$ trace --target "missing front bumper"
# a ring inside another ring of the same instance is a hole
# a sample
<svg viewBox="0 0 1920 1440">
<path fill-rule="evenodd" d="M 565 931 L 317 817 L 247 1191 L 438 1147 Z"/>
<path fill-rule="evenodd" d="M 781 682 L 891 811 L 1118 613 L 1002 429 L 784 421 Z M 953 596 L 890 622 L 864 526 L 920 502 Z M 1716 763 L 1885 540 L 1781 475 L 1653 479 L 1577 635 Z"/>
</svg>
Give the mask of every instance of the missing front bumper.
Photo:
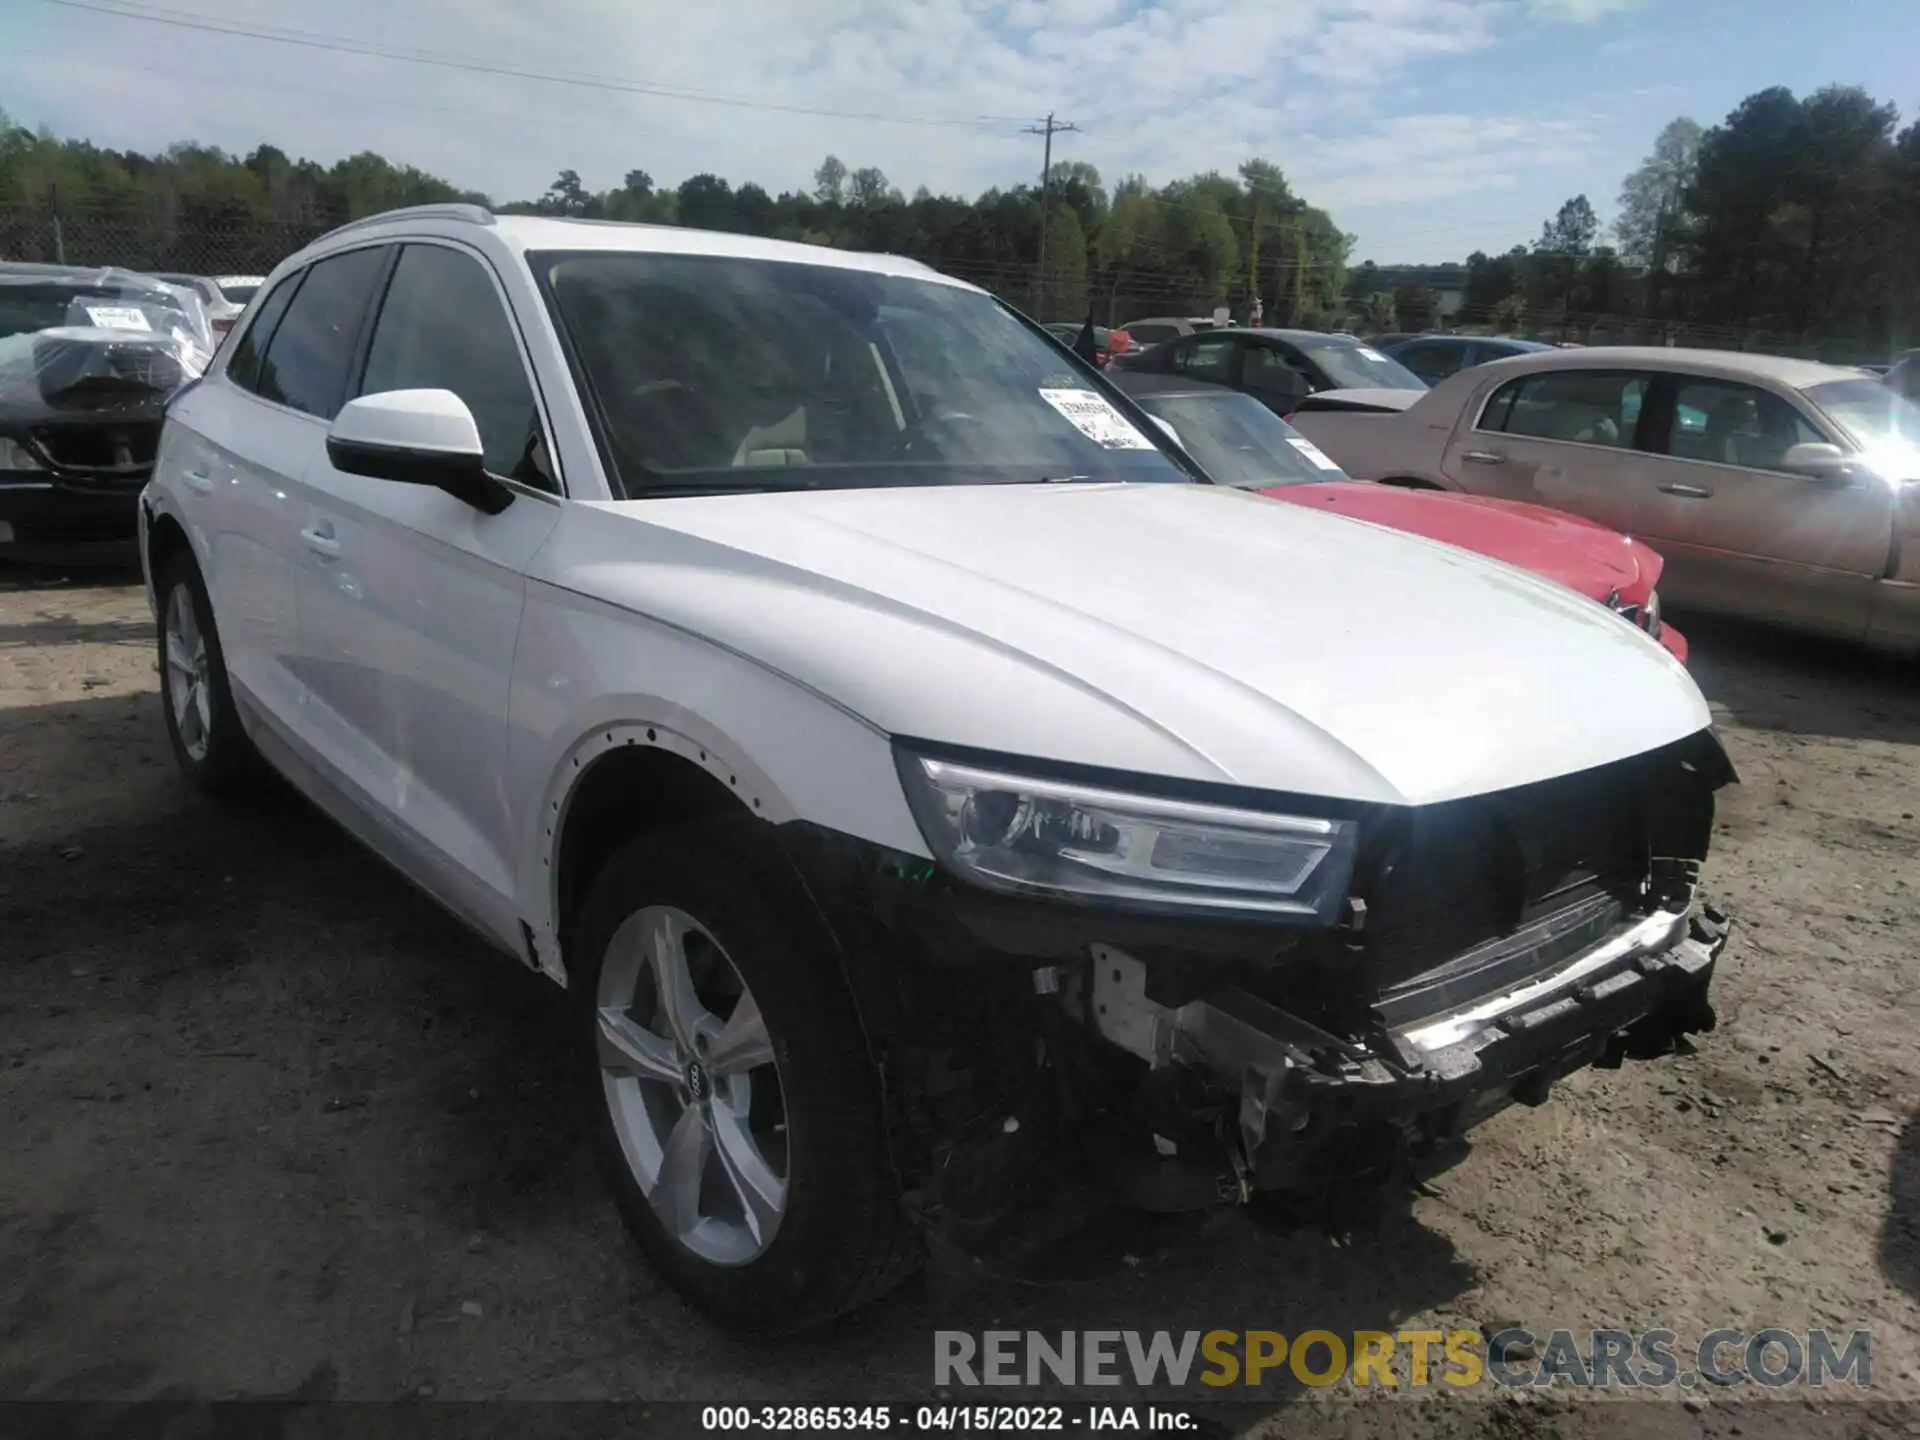
<svg viewBox="0 0 1920 1440">
<path fill-rule="evenodd" d="M 1202 1071 L 1230 1105 L 1220 1137 L 1231 1169 L 1209 1187 L 1244 1198 L 1256 1190 L 1295 1190 L 1320 1186 L 1358 1155 L 1373 1169 L 1384 1155 L 1402 1156 L 1440 1148 L 1510 1104 L 1541 1104 L 1555 1081 L 1590 1064 L 1607 1067 L 1668 1052 L 1680 1036 L 1714 1028 L 1707 989 L 1731 928 L 1726 915 L 1708 906 L 1690 915 L 1659 911 L 1541 975 L 1448 1011 L 1377 1028 L 1363 1039 L 1333 1035 L 1243 990 L 1229 990 L 1170 1009 L 1147 999 L 1144 967 L 1121 952 L 1098 947 L 1087 1002 L 1088 1019 L 1107 1040 L 1159 1069 Z M 1151 1168 L 1169 1169 L 1163 1153 Z"/>
</svg>

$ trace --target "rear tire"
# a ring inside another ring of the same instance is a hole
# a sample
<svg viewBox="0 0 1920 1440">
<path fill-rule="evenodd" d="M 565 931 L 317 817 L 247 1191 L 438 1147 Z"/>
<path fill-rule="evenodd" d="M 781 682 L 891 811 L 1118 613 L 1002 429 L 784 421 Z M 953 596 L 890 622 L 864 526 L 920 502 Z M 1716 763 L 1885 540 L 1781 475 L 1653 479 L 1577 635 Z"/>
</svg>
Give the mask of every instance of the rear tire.
<svg viewBox="0 0 1920 1440">
<path fill-rule="evenodd" d="M 921 1253 L 917 1235 L 908 1227 L 888 1160 L 878 1086 L 853 1003 L 817 937 L 821 928 L 751 822 L 729 818 L 638 840 L 614 856 L 591 883 L 568 964 L 580 1052 L 589 1075 L 596 1148 L 627 1228 L 675 1289 L 728 1326 L 766 1334 L 815 1326 L 879 1297 L 913 1270 Z"/>
<path fill-rule="evenodd" d="M 180 772 L 195 789 L 220 798 L 237 797 L 257 775 L 258 758 L 235 709 L 213 612 L 203 578 L 190 552 L 175 552 L 160 567 L 155 586 L 159 602 L 158 650 L 163 710 L 170 744 Z"/>
</svg>

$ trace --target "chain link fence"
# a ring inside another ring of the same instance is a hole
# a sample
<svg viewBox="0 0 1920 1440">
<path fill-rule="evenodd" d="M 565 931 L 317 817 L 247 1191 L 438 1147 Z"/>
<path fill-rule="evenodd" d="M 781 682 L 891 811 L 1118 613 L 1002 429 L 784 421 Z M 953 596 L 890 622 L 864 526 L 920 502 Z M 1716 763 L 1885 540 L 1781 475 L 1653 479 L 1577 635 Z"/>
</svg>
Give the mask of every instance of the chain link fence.
<svg viewBox="0 0 1920 1440">
<path fill-rule="evenodd" d="M 65 211 L 43 204 L 0 208 L 0 261 L 56 263 L 207 275 L 267 273 L 283 258 L 341 223 L 344 217 L 316 215 L 298 219 L 244 219 L 210 222 L 164 213 L 126 215 Z M 1041 285 L 1035 264 L 1008 260 L 940 263 L 937 268 L 979 285 L 1045 321 L 1082 321 L 1090 310 L 1099 324 L 1117 325 L 1152 315 L 1211 315 L 1215 304 L 1197 277 L 1125 271 L 1098 273 L 1068 283 L 1051 276 Z M 1851 340 L 1651 319 L 1627 314 L 1564 314 L 1499 325 L 1491 314 L 1457 313 L 1443 323 L 1458 330 L 1590 345 L 1665 345 L 1786 355 L 1852 365 L 1886 360 Z M 1274 306 L 1266 311 L 1266 324 L 1287 325 L 1286 314 Z M 1245 320 L 1245 304 L 1234 304 L 1234 319 Z"/>
<path fill-rule="evenodd" d="M 163 214 L 127 216 L 61 212 L 47 207 L 0 208 L 0 261 L 119 267 L 142 272 L 178 272 L 203 275 L 265 274 L 282 259 L 340 223 L 335 218 L 320 216 L 294 221 L 256 220 L 198 223 Z"/>
</svg>

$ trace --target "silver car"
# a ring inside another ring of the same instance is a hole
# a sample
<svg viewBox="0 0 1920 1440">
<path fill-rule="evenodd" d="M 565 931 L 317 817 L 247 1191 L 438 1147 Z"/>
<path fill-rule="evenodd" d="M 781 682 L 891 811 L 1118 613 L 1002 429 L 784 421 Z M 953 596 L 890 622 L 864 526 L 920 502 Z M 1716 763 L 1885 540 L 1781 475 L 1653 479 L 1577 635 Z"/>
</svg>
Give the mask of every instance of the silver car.
<svg viewBox="0 0 1920 1440">
<path fill-rule="evenodd" d="M 1653 544 L 1668 560 L 1661 587 L 1668 605 L 1725 613 L 1904 649 L 1920 649 L 1920 408 L 1894 389 L 1854 370 L 1779 357 L 1662 348 L 1592 347 L 1511 358 L 1461 372 L 1429 391 L 1376 394 L 1372 409 L 1316 412 L 1310 399 L 1292 422 L 1353 476 L 1532 502 L 1579 515 Z"/>
</svg>

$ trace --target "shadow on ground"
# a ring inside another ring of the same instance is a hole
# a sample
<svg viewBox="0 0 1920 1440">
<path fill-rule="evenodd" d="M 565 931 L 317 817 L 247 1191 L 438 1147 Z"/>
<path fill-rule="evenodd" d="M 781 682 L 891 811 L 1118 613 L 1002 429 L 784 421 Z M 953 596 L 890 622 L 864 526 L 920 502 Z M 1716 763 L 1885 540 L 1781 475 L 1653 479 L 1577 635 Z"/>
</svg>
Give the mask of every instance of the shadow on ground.
<svg viewBox="0 0 1920 1440">
<path fill-rule="evenodd" d="M 563 995 L 499 958 L 277 782 L 234 808 L 201 801 L 172 776 L 152 694 L 0 711 L 0 747 L 28 747 L 43 778 L 108 767 L 112 794 L 0 829 L 0 1112 L 0 1395 L 79 1399 L 294 1394 L 324 1375 L 340 1396 L 586 1397 L 713 1400 L 721 1383 L 742 1403 L 929 1394 L 935 1330 L 1383 1330 L 1444 1305 L 1474 1282 L 1447 1242 L 1392 1202 L 1338 1245 L 1318 1230 L 1276 1231 L 1231 1210 L 1198 1219 L 1111 1219 L 1059 1243 L 1041 1267 L 1017 1274 L 943 1263 L 870 1310 L 813 1336 L 776 1343 L 716 1331 L 668 1291 L 623 1235 L 588 1158 L 586 1103 Z M 1282 1398 L 1294 1382 L 1269 1375 L 1261 1397 Z"/>
<path fill-rule="evenodd" d="M 1705 696 L 1739 724 L 1774 731 L 1908 744 L 1920 743 L 1920 660 L 1877 653 L 1859 647 L 1713 617 L 1676 616 L 1690 643 L 1689 669 Z"/>
<path fill-rule="evenodd" d="M 74 555 L 44 550 L 31 558 L 0 558 L 0 593 L 28 591 L 87 590 L 143 583 L 138 552 L 132 541 L 122 547 L 88 550 Z"/>
<path fill-rule="evenodd" d="M 1920 1115 L 1909 1116 L 1899 1135 L 1890 1170 L 1888 1202 L 1879 1239 L 1878 1261 L 1883 1274 L 1910 1297 L 1920 1302 Z"/>
</svg>

